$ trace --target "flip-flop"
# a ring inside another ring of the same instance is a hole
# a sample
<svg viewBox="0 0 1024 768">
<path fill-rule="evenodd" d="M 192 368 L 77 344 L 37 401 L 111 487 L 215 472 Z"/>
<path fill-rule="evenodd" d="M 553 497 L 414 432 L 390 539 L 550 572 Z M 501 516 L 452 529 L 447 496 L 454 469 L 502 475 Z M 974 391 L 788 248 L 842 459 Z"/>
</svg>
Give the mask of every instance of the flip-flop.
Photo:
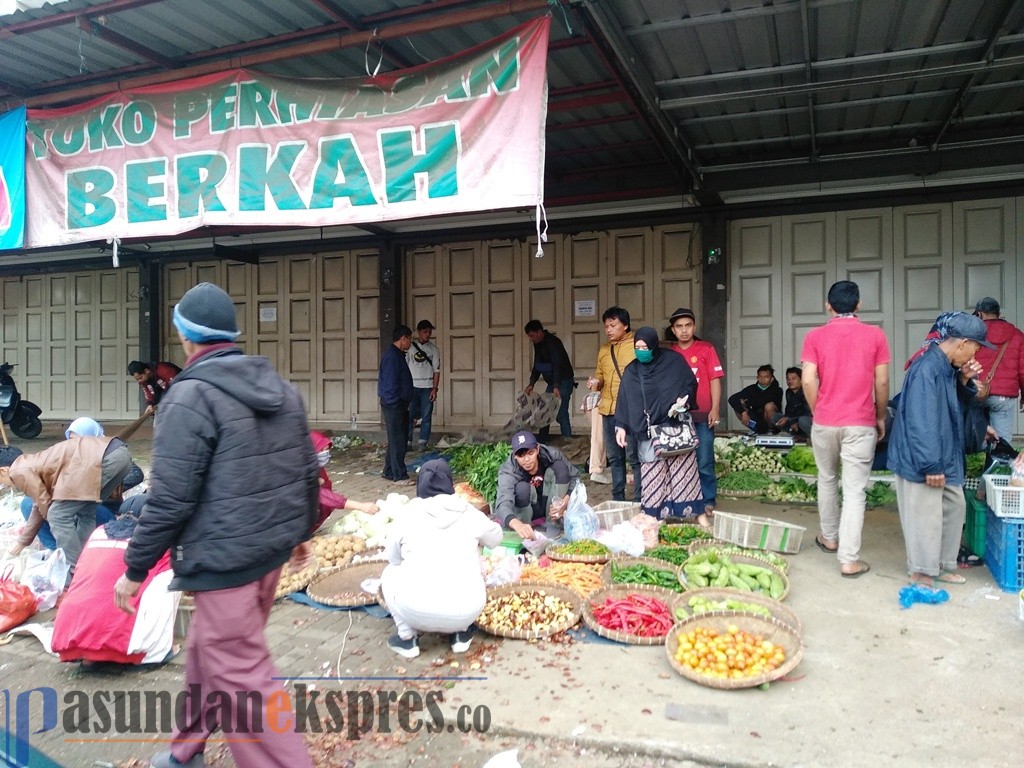
<svg viewBox="0 0 1024 768">
<path fill-rule="evenodd" d="M 859 570 L 849 573 L 841 571 L 842 577 L 854 579 L 859 577 L 870 571 L 870 566 L 866 561 L 860 560 L 858 562 L 861 567 Z"/>
<path fill-rule="evenodd" d="M 935 582 L 946 584 L 965 584 L 967 581 L 966 577 L 958 573 L 947 571 L 943 571 L 937 576 L 933 578 Z"/>
<path fill-rule="evenodd" d="M 834 549 L 830 548 L 824 543 L 820 537 L 815 536 L 815 544 L 824 552 L 831 554 L 836 554 L 838 547 Z"/>
</svg>

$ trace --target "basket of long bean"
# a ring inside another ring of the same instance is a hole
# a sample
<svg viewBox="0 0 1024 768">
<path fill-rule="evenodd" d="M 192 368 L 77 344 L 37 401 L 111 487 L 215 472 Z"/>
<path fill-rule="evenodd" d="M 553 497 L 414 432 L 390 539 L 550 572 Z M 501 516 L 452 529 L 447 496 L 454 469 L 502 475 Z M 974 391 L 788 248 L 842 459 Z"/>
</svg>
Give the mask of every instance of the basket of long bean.
<svg viewBox="0 0 1024 768">
<path fill-rule="evenodd" d="M 612 556 L 611 550 L 605 545 L 593 539 L 584 539 L 563 544 L 548 548 L 545 553 L 551 560 L 568 562 L 589 563 L 606 563 Z"/>
<path fill-rule="evenodd" d="M 679 579 L 677 567 L 662 560 L 646 557 L 638 557 L 618 556 L 610 560 L 602 571 L 602 579 L 607 585 L 618 584 L 657 586 L 675 592 L 684 591 Z"/>
<path fill-rule="evenodd" d="M 679 595 L 660 587 L 632 584 L 616 584 L 603 587 L 591 595 L 583 604 L 583 620 L 588 627 L 597 634 L 614 641 L 636 645 L 663 645 L 669 631 L 675 622 L 674 612 L 677 601 L 683 598 Z"/>
</svg>

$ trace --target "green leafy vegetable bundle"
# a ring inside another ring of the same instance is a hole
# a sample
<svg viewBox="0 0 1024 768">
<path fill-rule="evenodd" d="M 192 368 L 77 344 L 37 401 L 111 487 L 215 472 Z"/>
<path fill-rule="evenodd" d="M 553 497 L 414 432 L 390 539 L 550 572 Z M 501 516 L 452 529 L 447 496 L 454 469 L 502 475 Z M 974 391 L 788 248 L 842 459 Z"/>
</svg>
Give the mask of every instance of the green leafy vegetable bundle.
<svg viewBox="0 0 1024 768">
<path fill-rule="evenodd" d="M 453 474 L 462 477 L 493 506 L 496 500 L 498 470 L 511 454 L 511 444 L 504 442 L 493 444 L 477 444 L 456 446 L 451 448 L 446 452 Z"/>
</svg>

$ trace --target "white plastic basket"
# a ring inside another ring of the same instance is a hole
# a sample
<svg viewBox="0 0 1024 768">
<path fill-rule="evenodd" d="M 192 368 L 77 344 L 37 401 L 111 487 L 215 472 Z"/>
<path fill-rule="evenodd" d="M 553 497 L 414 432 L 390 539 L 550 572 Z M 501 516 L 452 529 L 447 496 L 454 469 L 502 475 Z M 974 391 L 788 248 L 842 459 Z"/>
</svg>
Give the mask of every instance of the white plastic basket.
<svg viewBox="0 0 1024 768">
<path fill-rule="evenodd" d="M 1006 518 L 1024 518 L 1024 487 L 1009 486 L 1011 476 L 1003 475 L 984 475 L 986 487 L 986 502 L 996 516 Z"/>
<path fill-rule="evenodd" d="M 713 516 L 715 538 L 753 549 L 770 550 L 786 554 L 799 553 L 803 534 L 807 528 L 772 519 L 723 512 L 716 510 Z"/>
<path fill-rule="evenodd" d="M 629 520 L 641 511 L 641 505 L 635 502 L 619 501 L 612 500 L 599 503 L 592 508 L 597 515 L 600 529 L 610 530 L 614 525 Z"/>
</svg>

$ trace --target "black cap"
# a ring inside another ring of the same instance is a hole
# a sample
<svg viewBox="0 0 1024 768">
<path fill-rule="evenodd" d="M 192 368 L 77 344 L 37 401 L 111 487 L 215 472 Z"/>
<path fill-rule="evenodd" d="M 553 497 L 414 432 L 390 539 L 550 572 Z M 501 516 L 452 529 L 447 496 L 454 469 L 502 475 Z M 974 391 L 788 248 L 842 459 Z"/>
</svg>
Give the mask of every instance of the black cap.
<svg viewBox="0 0 1024 768">
<path fill-rule="evenodd" d="M 434 330 L 435 326 L 428 320 L 424 319 L 419 322 L 416 327 L 417 331 L 419 331 L 427 329 Z"/>
<path fill-rule="evenodd" d="M 688 318 L 696 320 L 694 312 L 689 308 L 680 307 L 675 310 L 668 320 L 670 324 L 681 318 Z"/>
</svg>

